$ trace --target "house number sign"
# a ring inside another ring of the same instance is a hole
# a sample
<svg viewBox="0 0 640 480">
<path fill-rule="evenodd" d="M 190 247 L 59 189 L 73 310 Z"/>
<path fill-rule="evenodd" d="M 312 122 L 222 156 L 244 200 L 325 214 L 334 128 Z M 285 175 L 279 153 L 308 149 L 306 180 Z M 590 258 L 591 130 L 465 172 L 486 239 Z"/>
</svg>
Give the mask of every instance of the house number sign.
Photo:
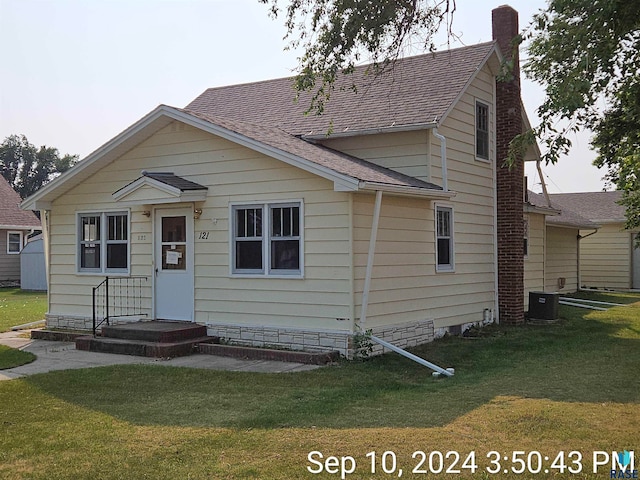
<svg viewBox="0 0 640 480">
<path fill-rule="evenodd" d="M 203 232 L 199 232 L 198 237 L 199 240 L 208 240 L 210 235 L 210 232 L 206 231 L 201 231 Z"/>
</svg>

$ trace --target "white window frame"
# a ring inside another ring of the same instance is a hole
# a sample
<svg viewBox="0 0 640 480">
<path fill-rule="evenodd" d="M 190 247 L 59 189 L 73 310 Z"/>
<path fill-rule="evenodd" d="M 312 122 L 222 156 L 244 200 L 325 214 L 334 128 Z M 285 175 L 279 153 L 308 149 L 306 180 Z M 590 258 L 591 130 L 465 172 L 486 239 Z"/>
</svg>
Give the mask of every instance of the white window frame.
<svg viewBox="0 0 640 480">
<path fill-rule="evenodd" d="M 7 231 L 7 254 L 12 255 L 19 255 L 24 247 L 24 232 L 20 231 Z M 19 235 L 19 247 L 18 251 L 12 251 L 11 248 L 12 243 L 15 244 L 15 242 L 11 242 L 10 239 L 11 235 Z"/>
<path fill-rule="evenodd" d="M 489 103 L 476 99 L 474 106 L 474 155 L 477 161 L 490 162 L 491 160 L 491 116 L 492 112 Z M 487 112 L 486 127 L 486 135 L 487 153 L 486 157 L 478 155 L 478 129 L 479 125 L 478 110 L 478 105 L 485 107 Z"/>
<path fill-rule="evenodd" d="M 434 211 L 434 226 L 435 248 L 435 260 L 436 272 L 455 272 L 455 239 L 454 234 L 455 218 L 453 206 L 448 204 L 435 204 Z M 440 239 L 448 239 L 449 243 L 450 261 L 446 264 L 439 264 L 439 255 L 438 244 Z M 438 213 L 440 210 L 449 212 L 449 235 L 441 236 L 439 233 L 439 222 Z"/>
<path fill-rule="evenodd" d="M 230 270 L 230 276 L 234 277 L 275 278 L 304 278 L 304 204 L 301 200 L 293 200 L 270 202 L 233 202 L 229 204 L 229 216 Z M 282 240 L 297 240 L 299 244 L 299 268 L 288 270 L 271 268 L 271 243 Z M 298 227 L 299 231 L 297 236 L 281 238 L 272 236 L 272 208 L 286 208 L 288 207 L 297 207 L 299 211 Z M 262 242 L 262 269 L 248 269 L 236 269 L 236 241 L 242 241 L 242 238 L 253 238 Z M 236 237 L 237 210 L 257 208 L 262 209 L 262 235 L 258 237 Z"/>
<path fill-rule="evenodd" d="M 76 273 L 81 274 L 107 274 L 117 276 L 124 276 L 130 274 L 131 262 L 131 219 L 130 210 L 120 210 L 90 211 L 76 212 Z M 82 268 L 82 250 L 81 245 L 83 244 L 82 217 L 99 217 L 101 234 L 99 240 L 92 242 L 100 245 L 100 268 Z M 127 263 L 126 268 L 107 268 L 107 259 L 108 245 L 113 244 L 127 244 Z M 108 240 L 108 217 L 117 215 L 126 216 L 127 234 L 127 240 Z"/>
</svg>

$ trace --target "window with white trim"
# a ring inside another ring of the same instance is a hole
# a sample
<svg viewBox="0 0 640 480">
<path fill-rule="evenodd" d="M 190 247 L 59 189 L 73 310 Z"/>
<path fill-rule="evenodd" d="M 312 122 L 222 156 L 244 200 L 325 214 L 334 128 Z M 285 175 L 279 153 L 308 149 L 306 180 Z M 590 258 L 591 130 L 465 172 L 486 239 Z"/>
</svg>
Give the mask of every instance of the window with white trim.
<svg viewBox="0 0 640 480">
<path fill-rule="evenodd" d="M 108 273 L 129 273 L 129 212 L 101 212 L 99 213 L 88 213 L 78 214 L 78 271 L 83 272 Z"/>
<path fill-rule="evenodd" d="M 302 206 L 300 202 L 292 203 L 284 203 L 241 205 L 233 205 L 232 210 L 233 225 L 232 230 L 232 273 L 237 274 L 274 275 L 302 275 L 302 239 L 301 235 L 302 227 Z"/>
<path fill-rule="evenodd" d="M 19 254 L 23 247 L 23 232 L 16 231 L 18 232 L 9 231 L 7 234 L 7 254 Z"/>
<path fill-rule="evenodd" d="M 453 209 L 450 207 L 440 206 L 436 206 L 436 271 L 454 271 L 454 250 L 453 227 Z"/>
<path fill-rule="evenodd" d="M 476 110 L 475 120 L 476 140 L 476 157 L 485 160 L 489 160 L 489 105 L 476 101 L 475 111 Z"/>
</svg>

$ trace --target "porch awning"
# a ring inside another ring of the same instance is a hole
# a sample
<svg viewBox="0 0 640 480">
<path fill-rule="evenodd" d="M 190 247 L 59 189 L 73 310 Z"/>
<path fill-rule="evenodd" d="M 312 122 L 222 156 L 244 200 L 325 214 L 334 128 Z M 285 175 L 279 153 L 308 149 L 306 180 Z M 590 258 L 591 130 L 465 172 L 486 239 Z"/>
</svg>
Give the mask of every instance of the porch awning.
<svg viewBox="0 0 640 480">
<path fill-rule="evenodd" d="M 142 176 L 112 194 L 113 197 L 116 201 L 125 205 L 149 205 L 188 202 L 204 201 L 206 198 L 208 187 L 199 184 L 178 176 L 171 172 L 151 172 L 143 171 Z"/>
</svg>

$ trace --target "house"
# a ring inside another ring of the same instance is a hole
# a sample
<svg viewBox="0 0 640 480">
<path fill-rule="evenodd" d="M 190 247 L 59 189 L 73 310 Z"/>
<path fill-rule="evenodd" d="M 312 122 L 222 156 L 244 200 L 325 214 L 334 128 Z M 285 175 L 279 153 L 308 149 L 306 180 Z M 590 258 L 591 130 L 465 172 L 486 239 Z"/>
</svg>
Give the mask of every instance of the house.
<svg viewBox="0 0 640 480">
<path fill-rule="evenodd" d="M 0 175 L 0 282 L 18 282 L 20 278 L 20 254 L 27 241 L 28 235 L 41 228 L 40 221 L 32 211 L 24 211 L 19 208 L 22 200 L 5 178 Z"/>
<path fill-rule="evenodd" d="M 308 97 L 296 103 L 289 78 L 205 90 L 185 108 L 158 107 L 24 202 L 22 207 L 42 210 L 48 254 L 49 306 L 46 315 L 48 326 L 91 329 L 92 322 L 92 290 L 106 279 L 140 279 L 135 293 L 138 311 L 113 321 L 143 318 L 180 320 L 207 325 L 208 332 L 236 343 L 315 350 L 332 349 L 349 356 L 354 333 L 370 329 L 377 336 L 403 347 L 426 342 L 438 334 L 493 317 L 515 325 L 524 321 L 523 197 L 523 162 L 510 169 L 502 167 L 510 139 L 527 125 L 519 91 L 519 71 L 510 82 L 496 82 L 503 53 L 512 56 L 511 41 L 518 33 L 517 12 L 506 5 L 493 11 L 494 41 L 438 53 L 404 58 L 375 80 L 365 74 L 365 67 L 356 69 L 353 79 L 341 79 L 322 116 L 304 115 Z M 353 80 L 360 86 L 357 94 L 347 87 Z"/>
<path fill-rule="evenodd" d="M 528 305 L 528 293 L 534 291 L 573 293 L 579 289 L 581 272 L 579 257 L 583 240 L 580 231 L 596 231 L 600 226 L 565 206 L 564 207 L 555 202 L 555 196 L 547 196 L 529 191 L 525 205 L 525 305 Z"/>
<path fill-rule="evenodd" d="M 640 289 L 640 251 L 633 246 L 637 231 L 625 230 L 625 208 L 618 203 L 622 197 L 622 192 L 618 191 L 552 194 L 551 201 L 565 208 L 569 208 L 602 227 L 596 232 L 591 229 L 581 229 L 580 254 L 581 286 L 585 288 L 600 288 L 618 290 Z"/>
</svg>

